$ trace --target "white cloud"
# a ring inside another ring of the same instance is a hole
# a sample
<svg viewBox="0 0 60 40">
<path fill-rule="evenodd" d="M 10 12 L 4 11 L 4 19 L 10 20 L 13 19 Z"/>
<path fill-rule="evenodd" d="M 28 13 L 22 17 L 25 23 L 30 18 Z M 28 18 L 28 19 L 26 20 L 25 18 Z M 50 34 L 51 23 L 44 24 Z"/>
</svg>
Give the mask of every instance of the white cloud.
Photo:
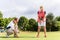
<svg viewBox="0 0 60 40">
<path fill-rule="evenodd" d="M 25 12 L 29 9 L 27 7 L 23 6 L 16 6 L 16 9 L 15 10 L 19 12 Z"/>
<path fill-rule="evenodd" d="M 25 16 L 29 18 L 33 18 L 31 17 L 36 18 L 37 16 L 37 11 L 39 10 L 39 6 L 42 5 L 43 5 L 45 10 L 46 10 L 47 14 L 49 12 L 53 12 L 55 16 L 60 16 L 59 14 L 55 14 L 58 13 L 60 13 L 60 0 L 0 0 L 0 9 L 3 13 L 4 17 L 11 17 L 15 16 L 19 17 L 24 15 Z M 29 13 L 30 13 L 30 14 L 29 15 Z"/>
</svg>

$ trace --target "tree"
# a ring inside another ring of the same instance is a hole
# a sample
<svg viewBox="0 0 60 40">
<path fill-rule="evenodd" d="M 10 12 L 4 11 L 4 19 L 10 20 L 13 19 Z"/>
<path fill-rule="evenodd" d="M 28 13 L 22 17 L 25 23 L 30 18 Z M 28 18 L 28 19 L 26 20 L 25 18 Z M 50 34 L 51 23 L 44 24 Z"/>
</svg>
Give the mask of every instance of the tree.
<svg viewBox="0 0 60 40">
<path fill-rule="evenodd" d="M 46 21 L 47 30 L 50 31 L 51 31 L 51 29 L 53 22 L 52 24 L 54 16 L 53 13 L 48 13 L 47 17 L 46 15 L 46 19 L 47 23 Z"/>
<path fill-rule="evenodd" d="M 0 12 L 0 27 L 4 26 L 3 15 L 1 11 Z"/>
<path fill-rule="evenodd" d="M 3 15 L 1 11 L 0 12 L 0 18 L 3 18 Z"/>
<path fill-rule="evenodd" d="M 8 17 L 10 18 L 4 18 L 4 27 L 6 28 L 9 23 L 14 19 L 12 18 Z"/>
<path fill-rule="evenodd" d="M 55 19 L 52 21 L 52 24 L 51 31 L 58 31 L 58 26 L 56 26 L 57 22 Z"/>
<path fill-rule="evenodd" d="M 23 30 L 27 30 L 28 25 L 29 27 L 28 23 L 28 19 L 26 17 L 22 16 L 19 18 L 19 20 L 18 24 L 19 28 L 21 28 Z"/>
<path fill-rule="evenodd" d="M 55 20 L 60 21 L 60 16 L 57 16 Z"/>
<path fill-rule="evenodd" d="M 0 18 L 0 27 L 3 27 L 4 26 L 4 22 L 3 18 Z"/>
<path fill-rule="evenodd" d="M 37 31 L 37 23 L 35 19 L 31 18 L 30 20 L 29 18 L 29 30 L 32 31 Z"/>
<path fill-rule="evenodd" d="M 55 18 L 56 22 L 56 26 L 60 32 L 60 16 L 58 16 Z"/>
</svg>

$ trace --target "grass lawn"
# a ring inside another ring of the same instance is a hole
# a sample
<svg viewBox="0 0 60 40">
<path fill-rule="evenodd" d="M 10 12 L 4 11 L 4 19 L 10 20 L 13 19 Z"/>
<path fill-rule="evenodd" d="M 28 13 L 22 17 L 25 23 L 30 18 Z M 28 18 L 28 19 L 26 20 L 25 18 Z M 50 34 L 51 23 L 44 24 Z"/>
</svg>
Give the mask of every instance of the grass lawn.
<svg viewBox="0 0 60 40">
<path fill-rule="evenodd" d="M 44 33 L 42 31 L 40 34 L 40 38 L 36 38 L 36 36 L 37 32 L 23 32 L 21 31 L 19 35 L 18 33 L 19 37 L 20 38 L 14 38 L 13 35 L 9 35 L 11 36 L 8 38 L 5 37 L 5 34 L 7 33 L 0 33 L 0 40 L 60 40 L 60 32 L 47 32 L 47 36 L 48 37 L 44 38 Z"/>
</svg>

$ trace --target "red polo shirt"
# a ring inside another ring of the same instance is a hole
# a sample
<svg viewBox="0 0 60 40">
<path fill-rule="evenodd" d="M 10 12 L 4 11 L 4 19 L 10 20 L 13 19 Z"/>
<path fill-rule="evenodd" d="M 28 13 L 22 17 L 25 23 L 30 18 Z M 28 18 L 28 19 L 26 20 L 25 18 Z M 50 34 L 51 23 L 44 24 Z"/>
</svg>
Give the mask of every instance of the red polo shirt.
<svg viewBox="0 0 60 40">
<path fill-rule="evenodd" d="M 44 11 L 38 11 L 38 22 L 44 21 L 44 17 L 46 12 Z M 42 19 L 43 20 L 40 20 L 40 16 Z"/>
</svg>

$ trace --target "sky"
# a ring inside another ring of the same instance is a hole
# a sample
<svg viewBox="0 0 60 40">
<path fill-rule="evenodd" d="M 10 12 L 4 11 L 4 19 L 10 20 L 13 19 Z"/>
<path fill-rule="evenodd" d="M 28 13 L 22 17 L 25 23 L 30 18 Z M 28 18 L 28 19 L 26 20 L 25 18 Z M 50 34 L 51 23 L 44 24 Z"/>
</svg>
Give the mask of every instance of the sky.
<svg viewBox="0 0 60 40">
<path fill-rule="evenodd" d="M 37 17 L 37 12 L 39 9 L 39 8 L 41 5 L 44 6 L 44 9 L 48 15 L 49 12 L 51 12 L 55 15 L 53 16 L 60 16 L 60 0 L 0 0 L 0 11 L 2 11 L 3 15 L 4 18 L 13 17 L 18 17 L 19 19 L 20 16 L 24 16 L 28 18 L 32 18 L 36 19 Z"/>
</svg>

